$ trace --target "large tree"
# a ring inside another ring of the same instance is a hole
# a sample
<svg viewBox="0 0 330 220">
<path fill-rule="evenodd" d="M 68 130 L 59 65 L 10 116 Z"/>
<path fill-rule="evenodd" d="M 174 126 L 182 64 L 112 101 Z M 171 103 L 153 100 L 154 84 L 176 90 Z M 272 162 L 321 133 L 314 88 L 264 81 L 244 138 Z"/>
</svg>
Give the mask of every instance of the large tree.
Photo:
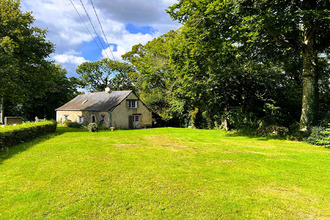
<svg viewBox="0 0 330 220">
<path fill-rule="evenodd" d="M 175 80 L 173 77 L 173 72 L 171 69 L 170 60 L 171 48 L 176 40 L 178 33 L 174 31 L 171 31 L 157 38 L 156 38 L 144 45 L 140 44 L 133 46 L 131 51 L 126 53 L 121 57 L 131 63 L 136 68 L 137 72 L 129 76 L 134 82 L 135 86 L 138 91 L 141 98 L 154 112 L 158 112 L 163 118 L 168 116 L 167 108 L 168 109 L 170 100 L 169 99 L 173 90 L 173 83 Z"/>
<path fill-rule="evenodd" d="M 20 2 L 15 0 L 0 0 L 0 85 L 0 97 L 11 101 L 24 99 L 30 94 L 40 94 L 44 92 L 40 88 L 40 84 L 46 80 L 48 72 L 49 62 L 46 58 L 55 50 L 53 44 L 46 40 L 46 31 L 33 26 L 34 18 L 30 12 L 22 12 L 20 9 Z"/>
<path fill-rule="evenodd" d="M 80 83 L 81 87 L 87 89 L 92 92 L 99 91 L 104 91 L 104 90 L 108 84 L 112 84 L 113 88 L 117 90 L 130 90 L 134 88 L 132 81 L 129 79 L 128 75 L 136 71 L 130 64 L 122 62 L 110 60 L 111 59 L 103 59 L 98 61 L 92 62 L 85 62 L 77 67 L 76 71 L 79 75 Z"/>
<path fill-rule="evenodd" d="M 317 119 L 318 99 L 318 61 L 320 53 L 329 53 L 330 24 L 328 13 L 329 2 L 326 0 L 310 1 L 290 0 L 279 1 L 267 0 L 258 1 L 248 0 L 233 0 L 229 1 L 217 0 L 180 0 L 179 3 L 173 5 L 169 11 L 172 17 L 178 20 L 187 26 L 192 27 L 193 33 L 199 32 L 199 38 L 195 43 L 203 42 L 208 39 L 219 38 L 219 41 L 225 41 L 237 46 L 246 52 L 250 52 L 250 58 L 262 63 L 271 60 L 279 66 L 279 62 L 285 63 L 288 59 L 298 64 L 302 59 L 302 103 L 300 125 L 300 129 L 303 131 L 309 130 Z"/>
<path fill-rule="evenodd" d="M 47 69 L 47 80 L 43 81 L 43 83 L 39 85 L 40 89 L 44 92 L 37 94 L 27 94 L 25 98 L 19 101 L 7 99 L 5 103 L 7 115 L 18 115 L 22 116 L 26 120 L 34 120 L 36 116 L 39 118 L 56 119 L 56 114 L 55 109 L 61 106 L 73 98 L 78 94 L 77 87 L 79 82 L 77 78 L 73 77 L 67 78 L 67 71 L 59 66 L 49 62 L 49 66 Z"/>
</svg>

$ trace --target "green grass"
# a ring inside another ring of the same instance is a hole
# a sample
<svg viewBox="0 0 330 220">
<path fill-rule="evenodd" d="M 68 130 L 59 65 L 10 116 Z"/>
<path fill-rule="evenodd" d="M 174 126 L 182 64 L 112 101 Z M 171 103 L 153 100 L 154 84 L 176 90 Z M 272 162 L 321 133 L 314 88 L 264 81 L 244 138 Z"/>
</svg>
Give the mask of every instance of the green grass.
<svg viewBox="0 0 330 220">
<path fill-rule="evenodd" d="M 56 134 L 42 137 L 34 141 L 17 146 L 0 153 L 0 219 L 50 218 L 103 219 L 266 219 L 330 219 L 330 214 L 330 165 L 329 149 L 298 142 L 239 136 L 220 131 L 171 128 L 111 131 L 90 133 L 77 129 L 58 127 Z"/>
</svg>

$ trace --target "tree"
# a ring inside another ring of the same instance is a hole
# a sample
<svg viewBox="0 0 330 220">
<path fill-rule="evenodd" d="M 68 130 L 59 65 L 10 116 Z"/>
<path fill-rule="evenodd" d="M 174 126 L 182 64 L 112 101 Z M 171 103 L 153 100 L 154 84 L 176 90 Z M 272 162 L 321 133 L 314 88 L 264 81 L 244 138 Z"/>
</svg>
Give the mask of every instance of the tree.
<svg viewBox="0 0 330 220">
<path fill-rule="evenodd" d="M 54 51 L 54 47 L 52 43 L 48 42 L 45 37 L 46 31 L 33 26 L 34 19 L 30 12 L 24 13 L 20 10 L 20 2 L 15 0 L 0 0 L 0 77 L 0 97 L 11 101 L 18 100 L 22 100 L 30 94 L 41 94 L 42 92 L 39 88 L 39 83 L 46 79 L 47 79 L 47 70 L 50 61 L 45 59 Z"/>
<path fill-rule="evenodd" d="M 18 115 L 22 116 L 26 120 L 34 120 L 36 116 L 39 118 L 56 119 L 55 109 L 61 106 L 73 98 L 78 94 L 77 89 L 78 83 L 78 79 L 74 77 L 67 78 L 67 71 L 59 66 L 49 62 L 49 66 L 47 69 L 47 81 L 45 81 L 41 84 L 39 84 L 40 88 L 43 92 L 42 94 L 28 94 L 23 100 L 19 101 L 11 100 L 7 99 L 5 104 L 6 108 L 7 115 Z"/>
<path fill-rule="evenodd" d="M 44 96 L 47 89 L 46 85 L 53 74 L 54 64 L 47 59 L 54 50 L 54 45 L 46 40 L 46 31 L 33 26 L 34 20 L 31 12 L 22 12 L 20 9 L 20 2 L 17 0 L 0 0 L 0 89 L 0 103 L 4 105 L 4 111 L 6 115 L 19 115 L 26 116 L 30 119 L 36 117 L 30 115 L 24 107 L 30 102 L 30 106 L 37 110 L 39 109 L 33 101 L 34 100 Z M 24 109 L 24 112 L 17 113 L 20 108 Z M 54 113 L 54 109 L 52 109 L 52 116 Z M 35 114 L 40 114 L 40 112 L 35 112 Z"/>
<path fill-rule="evenodd" d="M 173 18 L 178 20 L 187 26 L 190 26 L 192 31 L 199 37 L 196 42 L 203 42 L 214 38 L 218 38 L 219 43 L 226 42 L 237 46 L 241 49 L 250 54 L 250 58 L 260 63 L 269 60 L 278 65 L 279 62 L 283 62 L 291 56 L 297 61 L 302 60 L 302 103 L 300 125 L 300 129 L 303 131 L 309 130 L 315 122 L 317 118 L 318 100 L 318 65 L 319 53 L 329 53 L 329 42 L 330 24 L 328 16 L 328 3 L 326 0 L 310 1 L 305 0 L 301 1 L 296 0 L 279 1 L 265 0 L 261 1 L 245 0 L 230 1 L 214 0 L 197 1 L 185 0 L 180 0 L 179 3 L 175 4 L 170 8 L 169 12 Z"/>
<path fill-rule="evenodd" d="M 103 59 L 95 62 L 85 62 L 78 66 L 76 72 L 80 75 L 79 78 L 81 82 L 81 87 L 85 88 L 92 92 L 99 91 L 103 91 L 110 82 L 113 85 L 115 89 L 124 90 L 132 89 L 133 85 L 131 81 L 127 76 L 135 71 L 133 67 L 127 63 L 107 59 Z"/>
<path fill-rule="evenodd" d="M 153 112 L 158 112 L 163 117 L 170 117 L 168 113 L 170 98 L 171 100 L 171 94 L 173 90 L 173 83 L 175 82 L 175 78 L 173 77 L 170 62 L 171 47 L 175 44 L 178 33 L 174 31 L 171 31 L 157 38 L 156 38 L 144 45 L 140 44 L 133 46 L 131 51 L 123 55 L 123 59 L 129 61 L 134 66 L 137 71 L 136 73 L 130 75 L 130 77 L 134 82 L 136 88 L 141 98 Z"/>
</svg>

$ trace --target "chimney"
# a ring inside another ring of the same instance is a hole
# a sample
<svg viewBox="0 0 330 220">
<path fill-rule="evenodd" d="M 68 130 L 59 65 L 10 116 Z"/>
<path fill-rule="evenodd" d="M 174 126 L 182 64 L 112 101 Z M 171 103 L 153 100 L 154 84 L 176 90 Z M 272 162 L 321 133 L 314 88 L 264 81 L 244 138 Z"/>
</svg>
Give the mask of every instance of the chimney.
<svg viewBox="0 0 330 220">
<path fill-rule="evenodd" d="M 108 94 L 112 91 L 113 91 L 114 87 L 113 88 L 112 84 L 108 84 L 105 89 L 105 93 Z"/>
</svg>

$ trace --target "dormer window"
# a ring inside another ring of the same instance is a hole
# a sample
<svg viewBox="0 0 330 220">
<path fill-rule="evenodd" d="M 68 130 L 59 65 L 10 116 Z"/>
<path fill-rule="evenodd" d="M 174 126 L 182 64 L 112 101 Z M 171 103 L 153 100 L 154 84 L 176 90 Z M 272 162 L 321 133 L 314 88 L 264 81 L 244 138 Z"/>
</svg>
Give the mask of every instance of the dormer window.
<svg viewBox="0 0 330 220">
<path fill-rule="evenodd" d="M 137 101 L 135 100 L 129 100 L 128 103 L 128 108 L 137 108 Z"/>
</svg>

